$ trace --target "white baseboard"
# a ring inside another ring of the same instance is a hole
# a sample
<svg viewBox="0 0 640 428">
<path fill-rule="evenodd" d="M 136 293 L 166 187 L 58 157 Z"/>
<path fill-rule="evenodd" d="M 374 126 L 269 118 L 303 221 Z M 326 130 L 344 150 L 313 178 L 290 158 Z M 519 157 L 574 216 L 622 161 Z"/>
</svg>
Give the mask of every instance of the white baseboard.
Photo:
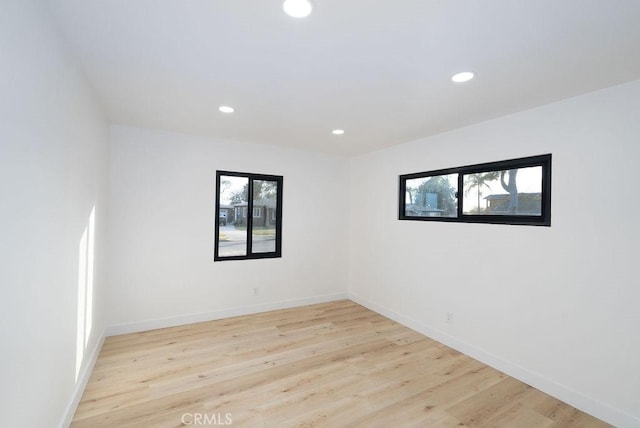
<svg viewBox="0 0 640 428">
<path fill-rule="evenodd" d="M 59 425 L 59 428 L 68 428 L 70 425 L 74 416 L 79 403 L 93 371 L 101 349 L 105 339 L 105 333 L 103 332 L 92 351 L 90 356 L 84 365 L 81 371 L 73 391 L 71 399 L 63 415 L 63 417 Z"/>
<path fill-rule="evenodd" d="M 563 401 L 572 406 L 620 428 L 640 427 L 640 419 L 600 401 L 584 395 L 570 388 L 560 384 L 540 374 L 503 359 L 482 349 L 461 341 L 450 335 L 440 330 L 432 328 L 417 321 L 393 311 L 354 293 L 349 293 L 348 298 L 355 302 L 399 323 L 471 357 L 481 362 Z"/>
<path fill-rule="evenodd" d="M 146 331 L 163 328 L 227 318 L 252 314 L 257 313 L 308 305 L 328 302 L 345 299 L 349 298 L 347 293 L 335 293 L 337 294 L 323 295 L 310 297 L 276 302 L 272 302 L 238 307 L 210 312 L 191 314 L 153 320 L 149 320 L 133 323 L 115 325 L 107 328 L 106 332 L 106 336 L 111 336 Z"/>
</svg>

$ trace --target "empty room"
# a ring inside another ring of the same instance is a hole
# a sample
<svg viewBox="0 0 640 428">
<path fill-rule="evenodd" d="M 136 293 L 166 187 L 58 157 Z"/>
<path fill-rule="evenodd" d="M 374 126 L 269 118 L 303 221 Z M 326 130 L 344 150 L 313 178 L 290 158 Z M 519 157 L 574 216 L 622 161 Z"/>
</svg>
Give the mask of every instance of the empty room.
<svg viewBox="0 0 640 428">
<path fill-rule="evenodd" d="M 0 123 L 1 397 L 2 426 L 31 428 L 235 426 L 248 427 L 640 427 L 639 183 L 640 135 L 640 2 L 636 0 L 309 0 L 0 0 L 1 119 Z"/>
</svg>

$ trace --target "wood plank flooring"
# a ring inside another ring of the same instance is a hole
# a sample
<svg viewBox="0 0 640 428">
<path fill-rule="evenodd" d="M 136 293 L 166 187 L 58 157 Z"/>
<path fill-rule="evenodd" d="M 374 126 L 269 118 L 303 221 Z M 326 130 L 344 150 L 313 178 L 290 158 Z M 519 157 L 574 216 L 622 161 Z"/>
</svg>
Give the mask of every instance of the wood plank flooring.
<svg viewBox="0 0 640 428">
<path fill-rule="evenodd" d="M 107 338 L 72 423 L 71 427 L 170 427 L 193 426 L 282 427 L 605 427 L 609 425 L 500 372 L 350 301 L 341 301 Z"/>
</svg>

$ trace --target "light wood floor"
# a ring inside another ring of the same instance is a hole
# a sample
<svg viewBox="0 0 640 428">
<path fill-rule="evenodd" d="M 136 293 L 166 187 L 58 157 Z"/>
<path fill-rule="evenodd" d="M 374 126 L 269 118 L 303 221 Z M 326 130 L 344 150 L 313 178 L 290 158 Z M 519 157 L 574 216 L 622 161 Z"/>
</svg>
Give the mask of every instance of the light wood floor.
<svg viewBox="0 0 640 428">
<path fill-rule="evenodd" d="M 323 304 L 107 338 L 73 421 L 72 427 L 163 427 L 228 425 L 242 427 L 602 427 L 607 424 L 479 362 L 350 301 Z"/>
</svg>

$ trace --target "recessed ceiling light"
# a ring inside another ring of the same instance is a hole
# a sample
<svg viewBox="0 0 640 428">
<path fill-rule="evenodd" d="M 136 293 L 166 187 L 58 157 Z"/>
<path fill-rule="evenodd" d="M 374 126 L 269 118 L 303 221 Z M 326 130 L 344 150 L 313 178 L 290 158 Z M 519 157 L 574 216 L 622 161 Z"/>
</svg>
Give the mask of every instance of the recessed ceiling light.
<svg viewBox="0 0 640 428">
<path fill-rule="evenodd" d="M 461 83 L 469 81 L 474 78 L 474 73 L 472 72 L 459 72 L 461 73 L 454 74 L 451 78 L 452 81 L 456 83 Z"/>
<path fill-rule="evenodd" d="M 232 113 L 235 111 L 234 108 L 233 108 L 229 106 L 220 106 L 219 109 L 220 112 L 227 113 Z"/>
<path fill-rule="evenodd" d="M 297 18 L 303 18 L 308 16 L 312 11 L 313 7 L 312 3 L 308 0 L 285 0 L 283 4 L 283 9 L 289 16 Z"/>
<path fill-rule="evenodd" d="M 336 129 L 331 132 L 335 135 L 342 135 L 346 132 L 344 130 L 340 129 Z"/>
</svg>

